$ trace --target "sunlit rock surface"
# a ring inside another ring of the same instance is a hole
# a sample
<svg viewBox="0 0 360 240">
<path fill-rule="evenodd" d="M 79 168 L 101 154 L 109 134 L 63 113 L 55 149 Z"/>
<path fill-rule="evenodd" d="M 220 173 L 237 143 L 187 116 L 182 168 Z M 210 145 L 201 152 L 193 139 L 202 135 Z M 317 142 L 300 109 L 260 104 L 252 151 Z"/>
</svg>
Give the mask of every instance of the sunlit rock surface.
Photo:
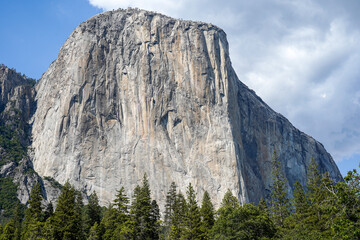
<svg viewBox="0 0 360 240">
<path fill-rule="evenodd" d="M 61 183 L 69 180 L 77 189 L 83 189 L 88 193 L 97 192 L 103 205 L 112 201 L 117 190 L 124 186 L 129 197 L 146 172 L 149 179 L 153 197 L 163 204 L 166 193 L 173 180 L 184 194 L 188 183 L 192 183 L 200 198 L 206 189 L 217 205 L 228 188 L 243 202 L 258 201 L 261 196 L 268 196 L 271 179 L 271 165 L 272 151 L 276 149 L 289 185 L 293 185 L 296 179 L 305 184 L 307 167 L 311 157 L 315 158 L 323 171 L 329 171 L 333 178 L 339 180 L 341 176 L 333 160 L 320 143 L 293 127 L 289 121 L 266 105 L 255 93 L 240 82 L 231 65 L 226 34 L 216 26 L 204 23 L 179 20 L 143 10 L 128 9 L 102 13 L 79 25 L 64 44 L 58 56 L 36 86 L 37 109 L 33 117 L 32 133 L 34 154 L 33 161 L 35 170 L 42 176 L 51 176 Z"/>
</svg>

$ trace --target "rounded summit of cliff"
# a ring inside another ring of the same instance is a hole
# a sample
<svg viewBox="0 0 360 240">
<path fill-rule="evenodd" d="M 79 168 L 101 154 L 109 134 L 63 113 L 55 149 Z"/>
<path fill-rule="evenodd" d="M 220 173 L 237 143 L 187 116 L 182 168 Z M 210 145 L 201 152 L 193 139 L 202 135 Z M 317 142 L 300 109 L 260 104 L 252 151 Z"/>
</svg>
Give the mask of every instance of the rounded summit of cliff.
<svg viewBox="0 0 360 240">
<path fill-rule="evenodd" d="M 185 26 L 185 29 L 188 29 L 192 27 L 202 30 L 214 30 L 223 32 L 222 29 L 212 24 L 199 21 L 186 20 L 173 18 L 163 14 L 151 11 L 135 8 L 130 8 L 124 9 L 118 8 L 120 9 L 109 11 L 104 12 L 96 15 L 85 21 L 78 26 L 81 28 L 87 28 L 94 29 L 95 25 L 100 28 L 103 27 L 107 28 L 110 25 L 121 26 L 125 25 L 126 20 L 130 23 L 139 24 L 148 24 L 148 22 L 157 21 L 161 19 L 157 26 L 175 25 L 175 23 Z"/>
</svg>

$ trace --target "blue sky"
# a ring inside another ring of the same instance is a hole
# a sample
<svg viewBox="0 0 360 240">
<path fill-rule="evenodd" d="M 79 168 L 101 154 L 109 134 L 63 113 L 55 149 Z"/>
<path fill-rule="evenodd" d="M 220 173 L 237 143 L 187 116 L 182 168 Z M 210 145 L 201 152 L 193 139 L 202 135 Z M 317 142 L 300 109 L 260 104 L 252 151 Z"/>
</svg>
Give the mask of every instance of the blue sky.
<svg viewBox="0 0 360 240">
<path fill-rule="evenodd" d="M 0 62 L 21 72 L 32 78 L 39 79 L 49 66 L 51 62 L 56 59 L 60 48 L 65 41 L 77 25 L 94 15 L 103 11 L 90 5 L 87 0 L 38 0 L 34 1 L 18 0 L 3 0 L 0 10 L 0 21 L 2 25 L 1 29 L 2 33 L 0 39 Z"/>
<path fill-rule="evenodd" d="M 360 1 L 356 0 L 339 1 L 335 0 L 229 0 L 225 1 L 211 0 L 48 0 L 26 1 L 3 0 L 0 12 L 0 20 L 2 24 L 0 42 L 0 62 L 38 80 L 56 58 L 60 47 L 78 24 L 96 14 L 108 10 L 120 8 L 136 7 L 159 12 L 178 18 L 204 21 L 213 23 L 224 29 L 227 34 L 230 46 L 230 54 L 234 68 L 240 79 L 251 88 L 276 111 L 284 115 L 298 128 L 323 143 L 325 147 L 333 156 L 343 174 L 359 165 L 360 159 L 360 16 Z"/>
</svg>

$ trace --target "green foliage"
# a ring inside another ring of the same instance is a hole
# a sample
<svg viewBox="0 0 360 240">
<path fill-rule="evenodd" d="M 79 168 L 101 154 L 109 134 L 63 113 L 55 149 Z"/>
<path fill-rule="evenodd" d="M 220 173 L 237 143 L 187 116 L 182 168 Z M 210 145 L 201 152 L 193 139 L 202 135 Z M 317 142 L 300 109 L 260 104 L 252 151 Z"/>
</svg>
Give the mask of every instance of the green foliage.
<svg viewBox="0 0 360 240">
<path fill-rule="evenodd" d="M 180 191 L 176 196 L 174 206 L 173 214 L 171 220 L 171 224 L 170 228 L 169 239 L 173 240 L 180 239 L 181 236 L 184 230 L 184 223 L 185 215 L 188 211 L 188 207 L 184 196 Z"/>
<path fill-rule="evenodd" d="M 268 214 L 266 210 L 262 209 L 258 206 L 251 204 L 246 204 L 242 206 L 239 205 L 237 200 L 229 190 L 225 195 L 223 199 L 221 208 L 217 212 L 217 219 L 210 233 L 211 239 L 224 239 L 228 240 L 233 239 L 267 239 L 271 238 L 275 236 L 276 230 L 275 226 L 272 220 Z"/>
<path fill-rule="evenodd" d="M 282 225 L 278 225 L 279 218 L 274 216 L 273 206 L 269 209 L 262 198 L 257 206 L 251 203 L 240 206 L 237 198 L 228 190 L 225 194 L 220 207 L 215 214 L 209 193 L 205 192 L 199 209 L 196 199 L 196 194 L 191 184 L 187 187 L 187 199 L 180 192 L 176 194 L 176 187 L 173 183 L 169 190 L 165 208 L 168 214 L 167 219 L 163 224 L 160 220 L 160 209 L 155 200 L 151 200 L 150 187 L 145 174 L 142 185 L 135 188 L 131 207 L 129 212 L 129 200 L 123 187 L 117 192 L 114 204 L 104 209 L 106 213 L 102 214 L 98 199 L 95 193 L 90 196 L 88 205 L 84 206 L 81 193 L 77 191 L 67 182 L 63 188 L 54 213 L 51 202 L 43 211 L 41 189 L 39 184 L 34 185 L 23 222 L 22 205 L 18 202 L 12 215 L 7 222 L 0 226 L 0 239 L 88 239 L 99 240 L 130 239 L 256 239 L 360 239 L 360 176 L 356 170 L 349 172 L 342 182 L 334 184 L 327 172 L 321 175 L 314 160 L 312 159 L 308 173 L 308 180 L 306 191 L 299 182 L 295 182 L 293 198 L 286 209 L 288 213 L 282 220 Z M 160 236 L 159 229 L 169 227 Z"/>
<path fill-rule="evenodd" d="M 118 221 L 118 213 L 116 209 L 111 205 L 105 213 L 100 225 L 96 231 L 98 232 L 102 232 L 103 238 L 104 239 L 112 239 L 112 238 L 114 234 L 116 228 L 117 230 L 118 225 L 122 226 L 123 222 Z"/>
<path fill-rule="evenodd" d="M 73 187 L 67 182 L 66 182 L 59 197 L 57 206 L 54 213 L 53 217 L 48 219 L 50 230 L 50 234 L 53 238 L 58 239 L 83 239 L 81 220 L 81 210 L 80 210 L 82 203 L 81 196 L 78 195 Z"/>
<path fill-rule="evenodd" d="M 175 182 L 172 182 L 170 186 L 170 188 L 166 196 L 165 213 L 165 219 L 164 217 L 166 227 L 170 228 L 171 224 L 171 220 L 174 213 L 175 204 L 176 200 L 177 193 L 176 186 Z"/>
<path fill-rule="evenodd" d="M 119 212 L 120 213 L 124 215 L 128 215 L 129 213 L 128 208 L 129 200 L 125 193 L 125 191 L 124 187 L 121 187 L 121 188 L 118 192 L 114 201 L 115 203 L 114 205 L 116 206 Z"/>
<path fill-rule="evenodd" d="M 15 237 L 15 230 L 16 232 L 14 221 L 12 221 L 12 220 L 8 222 L 5 226 L 3 230 L 3 232 L 0 237 L 0 240 L 13 240 Z"/>
<path fill-rule="evenodd" d="M 7 164 L 11 173 L 27 155 L 28 146 L 30 139 L 29 134 L 29 125 L 22 112 L 17 107 L 16 101 L 9 100 L 6 104 L 1 104 L 0 111 L 1 116 L 0 119 L 0 168 Z M 14 186 L 9 178 L 0 179 L 0 222 L 6 222 L 11 215 L 18 201 L 16 198 L 16 191 Z M 23 173 L 29 175 L 33 173 L 31 168 L 27 168 Z M 25 79 L 24 84 L 32 83 L 34 81 Z M 22 77 L 19 73 L 13 72 L 20 78 Z M 11 176 L 7 172 L 6 176 Z"/>
<path fill-rule="evenodd" d="M 41 202 L 43 198 L 42 196 L 41 187 L 39 183 L 36 183 L 33 187 L 31 192 L 30 194 L 30 198 L 28 202 L 29 203 L 29 207 L 27 208 L 25 216 L 25 220 L 29 219 L 30 220 L 40 221 L 42 210 Z"/>
<path fill-rule="evenodd" d="M 222 200 L 221 206 L 216 213 L 217 217 L 216 221 L 210 233 L 211 239 L 236 239 L 236 230 L 235 228 L 237 224 L 237 220 L 235 215 L 234 214 L 235 211 L 239 206 L 237 198 L 236 198 L 232 193 L 228 188 L 228 190 L 225 194 L 223 199 Z"/>
<path fill-rule="evenodd" d="M 85 214 L 83 213 L 84 208 L 83 197 L 81 192 L 79 191 L 75 191 L 75 199 L 74 214 L 73 221 L 75 226 L 74 227 L 74 235 L 69 235 L 71 236 L 70 239 L 72 236 L 76 236 L 77 239 L 85 239 L 84 229 L 85 227 L 85 223 L 84 219 Z"/>
<path fill-rule="evenodd" d="M 287 219 L 288 223 L 287 228 L 283 229 L 284 234 L 283 239 L 359 239 L 359 221 L 360 217 L 359 212 L 359 190 L 352 186 L 359 186 L 359 178 L 353 178 L 356 174 L 356 170 L 350 173 L 344 178 L 345 182 L 340 182 L 336 184 L 331 180 L 329 173 L 321 174 L 314 159 L 311 159 L 308 174 L 307 192 L 304 192 L 302 186 L 298 183 L 295 184 L 295 189 L 293 203 L 295 210 L 293 214 Z"/>
<path fill-rule="evenodd" d="M 310 164 L 308 174 L 307 193 L 307 197 L 309 204 L 305 209 L 301 211 L 304 219 L 304 226 L 309 233 L 310 234 L 316 233 L 316 235 L 322 238 L 327 238 L 331 236 L 331 223 L 332 221 L 330 211 L 333 206 L 334 202 L 333 193 L 334 195 L 334 185 L 327 173 L 322 176 L 314 159 L 312 157 Z"/>
<path fill-rule="evenodd" d="M 238 200 L 232 193 L 230 189 L 228 189 L 223 198 L 221 203 L 221 207 L 224 209 L 227 208 L 231 208 L 231 209 L 235 208 L 239 206 Z"/>
<path fill-rule="evenodd" d="M 286 222 L 287 228 L 283 230 L 283 234 L 285 239 L 301 239 L 305 237 L 308 239 L 312 239 L 307 228 L 306 221 L 309 215 L 309 203 L 308 198 L 306 194 L 303 189 L 302 185 L 296 180 L 295 187 L 292 202 L 294 209 L 293 215 L 289 216 Z"/>
<path fill-rule="evenodd" d="M 293 195 L 294 196 L 293 201 L 293 205 L 295 209 L 295 215 L 296 215 L 298 220 L 302 220 L 302 216 L 301 215 L 306 212 L 307 212 L 309 207 L 308 198 L 305 193 L 301 184 L 297 181 L 296 182 L 294 186 L 295 188 Z"/>
<path fill-rule="evenodd" d="M 265 200 L 263 199 L 265 198 L 261 198 L 258 204 L 258 206 L 260 209 L 260 210 L 268 212 L 268 207 Z"/>
<path fill-rule="evenodd" d="M 151 205 L 150 222 L 149 227 L 150 225 L 150 231 L 149 239 L 159 239 L 160 229 L 160 210 L 156 200 L 152 200 Z"/>
<path fill-rule="evenodd" d="M 6 110 L 4 110 L 5 105 L 0 106 L 1 117 L 0 122 L 0 149 L 2 149 L 0 159 L 0 166 L 12 162 L 17 165 L 27 154 L 27 148 L 30 141 L 29 130 L 30 126 L 20 110 L 16 108 L 16 101 L 9 101 Z"/>
<path fill-rule="evenodd" d="M 101 228 L 97 222 L 96 221 L 92 227 L 91 227 L 89 231 L 89 235 L 87 239 L 90 240 L 99 240 L 103 239 L 101 237 L 102 235 Z"/>
<path fill-rule="evenodd" d="M 61 190 L 63 187 L 60 183 L 53 178 L 48 176 L 46 176 L 45 175 L 44 180 L 50 181 L 49 182 L 51 185 L 53 187 Z"/>
<path fill-rule="evenodd" d="M 110 205 L 108 209 L 105 213 L 100 225 L 96 230 L 97 234 L 102 234 L 102 239 L 128 239 L 132 236 L 133 232 L 133 228 L 132 226 L 134 223 L 130 217 L 128 207 L 129 200 L 125 193 L 125 188 L 121 187 L 116 196 L 115 201 L 115 205 Z"/>
<path fill-rule="evenodd" d="M 272 165 L 272 169 L 273 181 L 271 187 L 271 213 L 275 223 L 280 227 L 284 227 L 285 219 L 289 216 L 290 204 L 286 191 L 286 182 L 285 178 L 282 173 L 280 163 L 276 152 L 274 149 L 273 156 Z"/>
<path fill-rule="evenodd" d="M 42 214 L 42 222 L 44 222 L 49 218 L 53 216 L 54 211 L 52 202 L 50 202 L 47 206 L 45 210 Z"/>
<path fill-rule="evenodd" d="M 185 212 L 185 216 L 183 221 L 184 223 L 184 228 L 180 239 L 189 239 L 187 240 L 194 239 L 202 239 L 203 234 L 202 229 L 202 224 L 201 219 L 200 210 L 197 204 L 195 191 L 192 186 L 190 182 L 187 189 L 187 211 Z"/>
<path fill-rule="evenodd" d="M 84 231 L 85 233 L 89 233 L 90 231 L 90 229 L 96 222 L 97 226 L 100 224 L 101 216 L 101 208 L 99 204 L 99 200 L 96 193 L 95 192 L 90 195 L 88 205 L 85 206 L 85 214 L 84 227 Z"/>
<path fill-rule="evenodd" d="M 205 239 L 209 239 L 209 234 L 214 224 L 215 220 L 214 216 L 215 214 L 214 208 L 209 194 L 207 191 L 205 191 L 203 196 L 202 205 L 200 211 L 202 220 L 201 231 L 204 233 L 203 238 Z"/>
<path fill-rule="evenodd" d="M 2 217 L 1 219 L 5 218 L 9 218 L 11 216 L 16 205 L 19 201 L 17 198 L 17 186 L 13 183 L 11 178 L 1 178 L 0 181 L 0 209 Z"/>
<path fill-rule="evenodd" d="M 42 212 L 41 200 L 43 199 L 41 191 L 41 187 L 39 183 L 36 183 L 33 187 L 30 196 L 29 202 L 29 206 L 26 210 L 25 212 L 24 229 L 23 235 L 25 239 L 41 239 L 43 235 L 42 233 L 43 223 L 41 222 Z"/>
<path fill-rule="evenodd" d="M 0 123 L 0 148 L 5 150 L 4 151 L 4 152 L 0 159 L 0 166 L 2 166 L 10 162 L 19 163 L 21 159 L 25 156 L 26 156 L 27 151 L 27 147 L 26 145 L 21 143 L 18 131 L 13 131 L 15 130 L 11 127 Z"/>
<path fill-rule="evenodd" d="M 344 182 L 339 182 L 336 186 L 337 198 L 337 202 L 336 207 L 333 211 L 332 214 L 337 216 L 332 227 L 335 233 L 335 238 L 350 239 L 360 239 L 360 180 L 360 176 L 356 169 L 352 170 L 354 171 L 349 171 L 346 177 L 344 177 Z"/>
<path fill-rule="evenodd" d="M 23 214 L 24 210 L 23 209 L 23 205 L 19 203 L 17 203 L 15 208 L 13 216 L 12 215 L 12 220 L 14 224 L 15 230 L 14 234 L 14 238 L 15 240 L 19 240 L 21 239 L 22 225 Z"/>
<path fill-rule="evenodd" d="M 158 233 L 159 231 L 156 226 L 154 226 L 155 223 L 151 220 L 151 216 L 152 208 L 150 193 L 150 188 L 146 174 L 145 174 L 142 182 L 142 186 L 137 186 L 134 191 L 133 201 L 131 207 L 131 216 L 135 223 L 133 235 L 134 239 L 151 239 L 154 235 L 154 239 L 158 239 Z"/>
</svg>

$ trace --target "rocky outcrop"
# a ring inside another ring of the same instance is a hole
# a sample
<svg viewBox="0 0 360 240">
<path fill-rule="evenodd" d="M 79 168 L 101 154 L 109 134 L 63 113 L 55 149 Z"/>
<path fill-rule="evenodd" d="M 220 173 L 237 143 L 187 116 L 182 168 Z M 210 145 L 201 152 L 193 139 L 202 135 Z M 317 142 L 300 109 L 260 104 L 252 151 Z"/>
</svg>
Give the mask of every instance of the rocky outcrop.
<svg viewBox="0 0 360 240">
<path fill-rule="evenodd" d="M 14 69 L 10 69 L 4 65 L 0 65 L 0 119 L 2 125 L 6 125 L 12 128 L 20 130 L 19 137 L 23 141 L 27 141 L 27 137 L 29 132 L 28 121 L 35 109 L 34 99 L 35 97 L 35 92 L 33 87 L 35 84 L 35 80 L 28 78 L 24 75 L 17 73 Z"/>
<path fill-rule="evenodd" d="M 1 64 L 0 69 L 0 139 L 0 178 L 10 178 L 17 185 L 17 196 L 21 203 L 27 204 L 32 188 L 36 182 L 42 183 L 45 201 L 56 201 L 60 192 L 59 188 L 48 186 L 48 181 L 44 180 L 34 171 L 32 163 L 28 155 L 31 154 L 31 149 L 27 149 L 31 142 L 31 126 L 27 123 L 35 110 L 36 105 L 34 101 L 35 99 L 35 89 L 34 91 L 35 80 L 27 77 L 18 73 L 14 69 L 13 70 Z"/>
<path fill-rule="evenodd" d="M 58 58 L 51 65 L 36 86 L 37 109 L 34 115 L 32 132 L 34 153 L 33 160 L 35 170 L 42 176 L 50 176 L 63 184 L 67 179 L 76 187 L 89 192 L 96 191 L 104 205 L 112 200 L 116 191 L 123 185 L 129 194 L 141 180 L 144 173 L 148 176 L 154 198 L 162 203 L 171 182 L 175 181 L 183 193 L 190 181 L 200 196 L 206 189 L 218 204 L 228 188 L 239 197 L 241 202 L 258 201 L 261 196 L 267 196 L 271 179 L 271 165 L 272 151 L 276 149 L 290 187 L 296 179 L 304 184 L 310 158 L 314 157 L 323 171 L 329 171 L 333 179 L 340 180 L 341 176 L 333 160 L 321 144 L 293 127 L 289 121 L 269 108 L 256 94 L 239 81 L 231 65 L 226 34 L 214 25 L 197 22 L 177 20 L 158 14 L 141 10 L 128 9 L 102 13 L 79 25 L 61 48 Z"/>
</svg>

